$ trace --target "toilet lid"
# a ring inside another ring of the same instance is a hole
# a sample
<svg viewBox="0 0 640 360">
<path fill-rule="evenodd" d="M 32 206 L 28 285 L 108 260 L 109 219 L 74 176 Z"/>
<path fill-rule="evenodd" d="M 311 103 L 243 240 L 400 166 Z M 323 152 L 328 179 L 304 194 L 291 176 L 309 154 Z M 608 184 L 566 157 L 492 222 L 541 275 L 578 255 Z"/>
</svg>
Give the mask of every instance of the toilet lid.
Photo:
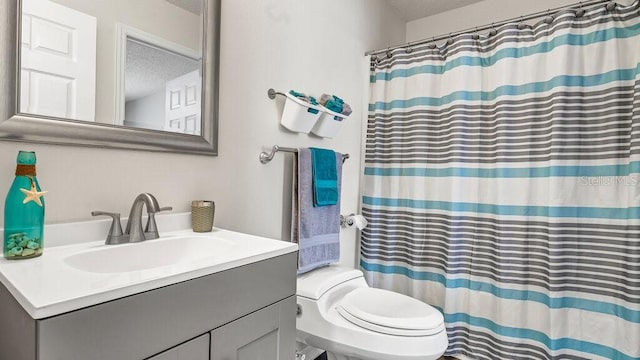
<svg viewBox="0 0 640 360">
<path fill-rule="evenodd" d="M 358 288 L 345 295 L 336 309 L 345 319 L 361 327 L 382 333 L 405 336 L 424 336 L 436 334 L 444 329 L 444 319 L 441 313 L 434 308 L 414 298 L 387 290 L 372 288 Z"/>
</svg>

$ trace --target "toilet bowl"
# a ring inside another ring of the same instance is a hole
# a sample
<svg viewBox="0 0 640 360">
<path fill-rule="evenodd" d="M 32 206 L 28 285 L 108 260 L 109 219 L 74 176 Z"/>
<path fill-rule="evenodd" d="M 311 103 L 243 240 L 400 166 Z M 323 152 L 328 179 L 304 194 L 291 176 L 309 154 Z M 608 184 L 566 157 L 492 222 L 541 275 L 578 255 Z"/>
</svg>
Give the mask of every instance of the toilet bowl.
<svg viewBox="0 0 640 360">
<path fill-rule="evenodd" d="M 361 271 L 337 266 L 326 266 L 298 276 L 297 291 L 298 314 L 297 319 L 297 340 L 310 346 L 326 350 L 330 359 L 395 360 L 436 360 L 447 350 L 448 342 L 442 314 L 432 307 L 414 298 L 382 289 L 370 288 L 365 281 Z"/>
</svg>

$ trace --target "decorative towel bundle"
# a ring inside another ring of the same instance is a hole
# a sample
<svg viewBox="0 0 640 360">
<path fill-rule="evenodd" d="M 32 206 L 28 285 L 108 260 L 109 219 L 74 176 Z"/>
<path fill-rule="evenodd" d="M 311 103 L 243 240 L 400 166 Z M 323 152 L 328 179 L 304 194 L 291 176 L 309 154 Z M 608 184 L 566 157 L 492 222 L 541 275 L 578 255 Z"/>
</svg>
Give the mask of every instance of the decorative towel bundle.
<svg viewBox="0 0 640 360">
<path fill-rule="evenodd" d="M 342 161 L 342 155 L 331 151 L 335 168 L 335 191 L 331 190 L 332 185 L 318 188 L 320 195 L 324 200 L 336 196 L 335 205 L 314 206 L 314 188 L 313 181 L 314 175 L 312 165 L 312 149 L 299 149 L 293 167 L 292 206 L 292 241 L 299 244 L 298 273 L 302 273 L 339 261 L 340 251 L 339 237 L 340 227 L 340 196 Z M 325 180 L 330 177 L 331 169 L 328 165 L 329 159 L 324 157 L 329 152 L 322 152 L 321 166 L 330 168 L 323 170 L 318 171 L 323 174 L 318 179 Z"/>
<path fill-rule="evenodd" d="M 352 111 L 351 107 L 340 98 L 334 95 L 323 94 L 320 99 L 319 103 L 328 109 L 337 113 L 342 114 L 346 116 L 351 115 Z"/>
<path fill-rule="evenodd" d="M 317 100 L 313 97 L 290 89 L 289 94 L 310 104 L 314 105 L 318 105 L 318 104 Z M 308 111 L 312 113 L 316 114 L 320 111 L 319 110 L 310 108 Z"/>
</svg>

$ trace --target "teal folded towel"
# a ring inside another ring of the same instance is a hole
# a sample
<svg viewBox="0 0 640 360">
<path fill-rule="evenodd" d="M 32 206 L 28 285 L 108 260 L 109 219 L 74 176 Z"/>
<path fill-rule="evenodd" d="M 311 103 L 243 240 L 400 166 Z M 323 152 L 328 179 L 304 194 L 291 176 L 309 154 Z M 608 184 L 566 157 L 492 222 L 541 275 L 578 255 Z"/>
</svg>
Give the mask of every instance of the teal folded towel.
<svg viewBox="0 0 640 360">
<path fill-rule="evenodd" d="M 318 105 L 317 101 L 314 97 L 306 95 L 306 94 L 298 92 L 294 90 L 290 90 L 289 94 L 297 98 L 313 105 Z M 319 110 L 309 107 L 307 111 L 314 114 L 318 114 Z"/>
<path fill-rule="evenodd" d="M 325 107 L 328 109 L 337 113 L 342 113 L 344 104 L 344 101 L 340 98 L 334 95 L 331 95 L 323 94 L 320 99 L 320 103 Z"/>
<path fill-rule="evenodd" d="M 340 98 L 334 95 L 323 94 L 319 101 L 321 105 L 330 110 L 342 114 L 346 116 L 344 117 L 351 115 L 352 111 L 351 107 Z"/>
<path fill-rule="evenodd" d="M 315 207 L 334 205 L 338 203 L 339 192 L 338 191 L 337 177 L 336 156 L 334 151 L 326 149 L 314 148 L 310 148 L 312 163 L 313 197 L 313 203 Z"/>
</svg>

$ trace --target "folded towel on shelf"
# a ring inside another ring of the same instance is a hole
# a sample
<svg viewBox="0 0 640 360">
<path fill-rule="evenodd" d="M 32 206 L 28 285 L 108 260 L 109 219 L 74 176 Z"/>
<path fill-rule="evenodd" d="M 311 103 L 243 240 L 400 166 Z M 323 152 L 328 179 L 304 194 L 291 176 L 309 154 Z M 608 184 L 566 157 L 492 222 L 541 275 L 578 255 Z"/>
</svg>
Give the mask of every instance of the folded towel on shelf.
<svg viewBox="0 0 640 360">
<path fill-rule="evenodd" d="M 312 105 L 318 105 L 318 104 L 317 100 L 313 97 L 290 89 L 289 94 L 295 97 Z M 320 111 L 319 110 L 314 108 L 309 107 L 307 111 L 310 113 L 316 114 Z"/>
<path fill-rule="evenodd" d="M 331 95 L 326 94 L 322 94 L 319 100 L 319 103 L 324 106 L 326 107 L 326 105 L 325 105 L 327 102 L 328 101 L 334 97 Z"/>
<path fill-rule="evenodd" d="M 316 99 L 312 96 L 307 95 L 303 93 L 298 92 L 293 90 L 290 90 L 289 94 L 295 97 L 305 101 L 313 105 L 318 105 L 318 103 Z"/>
<path fill-rule="evenodd" d="M 320 104 L 324 106 L 326 108 L 332 111 L 337 113 L 341 113 L 343 108 L 344 101 L 338 97 L 334 95 L 331 95 L 323 94 L 320 99 Z"/>
<path fill-rule="evenodd" d="M 334 112 L 342 114 L 346 116 L 351 115 L 352 111 L 351 107 L 340 98 L 334 95 L 323 94 L 320 98 L 319 102 L 326 108 Z"/>
<path fill-rule="evenodd" d="M 298 273 L 302 273 L 339 261 L 340 251 L 339 237 L 340 227 L 340 200 L 338 195 L 337 205 L 317 207 L 313 207 L 313 182 L 311 149 L 299 149 L 298 153 L 294 156 L 292 198 L 292 224 L 291 231 L 292 241 L 299 245 L 298 262 Z M 336 165 L 337 187 L 339 195 L 341 185 L 342 155 L 334 152 L 334 160 Z"/>
<path fill-rule="evenodd" d="M 336 153 L 332 150 L 316 148 L 310 148 L 312 164 L 313 206 L 318 207 L 323 206 L 336 205 L 339 197 L 337 181 L 337 170 Z"/>
<path fill-rule="evenodd" d="M 343 110 L 342 108 L 341 114 L 346 115 L 344 116 L 349 116 L 352 112 L 352 108 L 346 103 L 343 104 Z"/>
</svg>

